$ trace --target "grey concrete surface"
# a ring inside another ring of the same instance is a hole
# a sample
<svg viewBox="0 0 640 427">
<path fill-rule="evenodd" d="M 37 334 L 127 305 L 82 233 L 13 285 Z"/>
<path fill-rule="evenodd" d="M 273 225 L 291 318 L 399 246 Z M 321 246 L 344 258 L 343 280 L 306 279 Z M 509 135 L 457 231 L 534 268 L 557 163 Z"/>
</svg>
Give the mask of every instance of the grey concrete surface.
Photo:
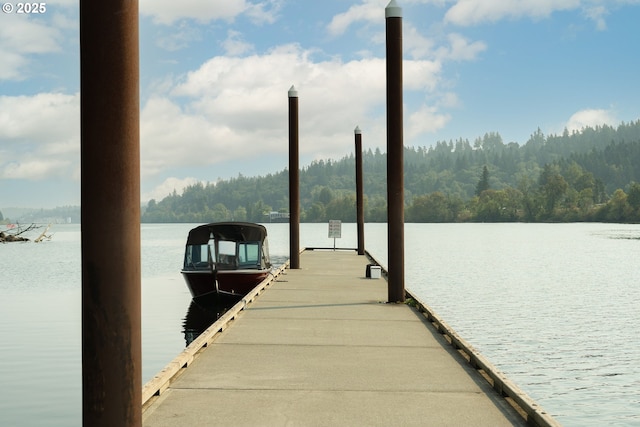
<svg viewBox="0 0 640 427">
<path fill-rule="evenodd" d="M 246 308 L 238 317 L 143 413 L 143 425 L 147 427 L 202 426 L 502 426 L 525 425 L 523 419 L 459 356 L 418 312 L 405 304 L 386 304 L 387 286 L 385 279 L 364 279 L 367 259 L 353 251 L 304 251 L 300 259 L 301 269 L 290 270 Z"/>
</svg>

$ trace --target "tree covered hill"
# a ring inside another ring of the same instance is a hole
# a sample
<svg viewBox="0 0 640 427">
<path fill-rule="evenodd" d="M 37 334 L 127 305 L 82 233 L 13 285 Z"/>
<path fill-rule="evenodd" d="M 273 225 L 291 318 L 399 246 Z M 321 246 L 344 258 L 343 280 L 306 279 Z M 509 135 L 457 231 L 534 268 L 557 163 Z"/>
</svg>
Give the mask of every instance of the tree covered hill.
<svg viewBox="0 0 640 427">
<path fill-rule="evenodd" d="M 605 125 L 576 132 L 545 136 L 538 128 L 525 144 L 505 143 L 497 132 L 488 133 L 472 142 L 466 139 L 438 143 L 432 147 L 404 147 L 406 221 L 569 221 L 586 220 L 609 221 L 637 221 L 640 189 L 640 157 L 640 120 L 613 127 Z M 142 222 L 205 222 L 234 219 L 264 222 L 271 211 L 288 212 L 288 171 L 283 171 L 259 177 L 240 176 L 229 180 L 190 186 L 180 194 L 174 193 L 160 201 L 151 200 L 142 217 Z M 338 160 L 315 161 L 300 171 L 301 220 L 310 222 L 337 219 L 355 222 L 355 157 L 351 155 Z M 386 155 L 377 149 L 363 152 L 363 166 L 366 222 L 386 221 Z M 622 206 L 610 207 L 614 200 Z"/>
</svg>

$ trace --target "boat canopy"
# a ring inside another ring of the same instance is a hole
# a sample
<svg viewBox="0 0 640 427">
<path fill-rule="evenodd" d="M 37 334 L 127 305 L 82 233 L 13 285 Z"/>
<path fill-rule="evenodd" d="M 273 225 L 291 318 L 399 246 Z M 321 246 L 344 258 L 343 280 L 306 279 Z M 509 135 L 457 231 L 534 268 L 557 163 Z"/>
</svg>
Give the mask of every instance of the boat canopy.
<svg viewBox="0 0 640 427">
<path fill-rule="evenodd" d="M 206 244 L 212 237 L 216 240 L 233 241 L 237 242 L 250 241 L 256 241 L 263 242 L 267 235 L 266 229 L 263 225 L 244 222 L 219 222 L 217 223 L 211 223 L 199 226 L 190 231 L 187 240 L 187 245 L 193 245 Z"/>
</svg>

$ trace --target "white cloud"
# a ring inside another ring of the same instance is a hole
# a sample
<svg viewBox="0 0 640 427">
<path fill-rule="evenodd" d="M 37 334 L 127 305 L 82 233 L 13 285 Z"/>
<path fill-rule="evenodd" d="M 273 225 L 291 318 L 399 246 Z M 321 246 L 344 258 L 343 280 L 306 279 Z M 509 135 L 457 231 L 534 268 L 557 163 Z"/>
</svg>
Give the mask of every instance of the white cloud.
<svg viewBox="0 0 640 427">
<path fill-rule="evenodd" d="M 547 17 L 556 11 L 577 9 L 581 5 L 581 0 L 459 0 L 447 11 L 444 21 L 463 26 L 473 25 L 485 22 L 495 22 L 504 19 L 515 19 L 523 17 L 542 18 Z"/>
<path fill-rule="evenodd" d="M 178 1 L 168 0 L 140 0 L 140 14 L 150 16 L 156 24 L 171 25 L 184 19 L 190 19 L 202 23 L 206 23 L 217 20 L 224 20 L 231 21 L 241 14 L 246 14 L 256 23 L 266 22 L 271 23 L 275 21 L 275 15 L 279 7 L 279 3 L 271 1 L 255 2 L 250 2 L 246 0 L 230 0 L 220 1 L 184 0 Z"/>
<path fill-rule="evenodd" d="M 351 151 L 352 131 L 356 124 L 368 132 L 367 143 L 371 147 L 384 146 L 385 66 L 384 58 L 368 58 L 346 62 L 336 58 L 314 61 L 314 52 L 295 45 L 277 47 L 267 54 L 242 57 L 214 57 L 178 80 L 167 78 L 141 107 L 141 171 L 143 178 L 148 179 L 179 168 L 205 168 L 251 157 L 255 159 L 269 155 L 286 155 L 288 147 L 287 91 L 293 83 L 299 91 L 301 154 L 315 158 L 339 157 Z M 0 177 L 10 178 L 43 179 L 47 176 L 79 176 L 80 129 L 79 94 L 42 93 L 32 96 L 0 96 Z M 439 62 L 407 60 L 405 64 L 405 92 L 436 91 L 441 68 Z"/>
<path fill-rule="evenodd" d="M 224 49 L 227 55 L 234 56 L 238 56 L 243 55 L 249 52 L 253 51 L 253 45 L 244 41 L 240 32 L 232 30 L 227 31 L 227 38 L 222 42 L 222 46 Z"/>
<path fill-rule="evenodd" d="M 413 59 L 425 58 L 433 56 L 435 45 L 436 44 L 434 40 L 423 36 L 415 27 L 409 24 L 403 27 L 403 50 L 409 54 Z M 381 37 L 380 43 L 384 45 L 385 40 Z"/>
<path fill-rule="evenodd" d="M 437 90 L 440 80 L 440 76 L 442 69 L 441 61 L 405 61 L 403 63 L 403 85 L 405 90 L 416 90 L 430 92 Z"/>
<path fill-rule="evenodd" d="M 32 96 L 0 96 L 0 139 L 3 143 L 0 153 L 0 176 L 5 178 L 42 179 L 48 176 L 78 176 L 80 146 L 79 137 L 79 94 L 69 95 L 54 93 L 42 93 Z"/>
<path fill-rule="evenodd" d="M 461 102 L 458 97 L 458 95 L 452 92 L 445 92 L 440 95 L 438 105 L 444 108 L 457 108 L 461 106 Z"/>
<path fill-rule="evenodd" d="M 32 160 L 27 159 L 20 162 L 13 162 L 2 166 L 0 173 L 0 178 L 5 179 L 15 179 L 38 180 L 50 179 L 53 176 L 61 176 L 61 171 L 68 170 L 72 162 L 68 159 L 59 158 L 50 159 L 44 158 Z"/>
<path fill-rule="evenodd" d="M 12 139 L 50 142 L 63 139 L 77 138 L 79 134 L 79 106 L 80 99 L 79 94 L 71 95 L 56 93 L 42 93 L 32 96 L 0 96 L 0 139 L 12 141 Z"/>
<path fill-rule="evenodd" d="M 0 18 L 0 58 L 0 80 L 24 80 L 28 74 L 29 55 L 43 54 L 61 51 L 61 32 L 55 27 L 42 20 L 28 19 L 28 15 L 7 14 L 1 13 Z"/>
<path fill-rule="evenodd" d="M 58 9 L 61 7 L 70 8 L 77 8 L 78 6 L 78 0 L 56 0 L 55 4 L 55 8 Z M 48 14 L 51 10 L 52 4 L 47 4 L 48 8 L 49 8 L 47 12 Z"/>
<path fill-rule="evenodd" d="M 180 195 L 186 187 L 196 184 L 200 182 L 205 183 L 193 177 L 179 178 L 173 177 L 169 177 L 150 191 L 142 194 L 141 197 L 141 201 L 145 203 L 152 199 L 158 201 L 175 192 Z"/>
<path fill-rule="evenodd" d="M 0 44 L 0 57 L 3 59 L 0 63 L 0 80 L 19 80 L 25 77 L 24 76 L 21 71 L 27 67 L 28 63 L 26 56 L 4 48 Z"/>
<path fill-rule="evenodd" d="M 270 24 L 274 23 L 277 19 L 278 12 L 281 8 L 285 0 L 269 0 L 250 4 L 246 13 L 249 18 L 256 24 L 268 23 Z"/>
<path fill-rule="evenodd" d="M 161 24 L 170 25 L 185 18 L 195 20 L 201 23 L 204 23 L 219 19 L 227 20 L 231 20 L 246 10 L 248 6 L 245 0 L 229 0 L 222 2 L 203 2 L 200 0 L 184 0 L 180 1 L 166 0 L 140 0 L 140 14 L 151 16 L 156 24 Z"/>
<path fill-rule="evenodd" d="M 534 19 L 541 19 L 546 18 L 556 12 L 562 11 L 581 10 L 584 17 L 594 22 L 597 30 L 604 30 L 608 27 L 604 18 L 610 13 L 610 9 L 629 4 L 639 4 L 638 0 L 459 0 L 446 12 L 444 20 L 446 22 L 462 26 L 469 26 L 489 22 L 495 22 L 505 19 L 516 19 L 527 17 Z"/>
<path fill-rule="evenodd" d="M 335 15 L 327 27 L 328 33 L 334 36 L 343 34 L 354 23 L 363 21 L 367 22 L 382 23 L 384 19 L 384 9 L 388 1 L 384 0 L 369 0 L 364 2 L 361 4 L 352 6 L 345 12 Z"/>
<path fill-rule="evenodd" d="M 76 32 L 75 37 L 80 37 L 77 33 L 79 30 L 79 18 L 75 15 L 78 13 L 77 8 L 77 0 L 72 2 L 71 1 L 72 10 L 70 14 L 57 13 L 53 13 L 51 17 L 51 23 L 53 27 L 62 30 L 71 30 Z"/>
<path fill-rule="evenodd" d="M 436 42 L 433 38 L 425 37 L 416 26 L 420 21 L 413 22 L 407 18 L 403 24 L 403 50 L 414 59 L 427 58 L 435 56 L 443 60 L 474 60 L 478 53 L 486 50 L 486 45 L 482 42 L 471 42 L 460 34 L 454 33 L 448 35 L 447 40 L 450 47 L 436 48 Z M 366 0 L 361 4 L 353 6 L 346 12 L 334 16 L 327 28 L 328 33 L 334 36 L 341 35 L 352 25 L 358 22 L 365 22 L 378 25 L 383 28 L 382 24 L 384 19 L 384 8 L 388 1 L 380 0 Z M 379 35 L 372 38 L 377 44 L 385 45 L 384 30 Z M 423 0 L 415 0 L 416 3 L 441 3 L 437 1 Z"/>
<path fill-rule="evenodd" d="M 19 15 L 13 16 L 4 15 L 0 29 L 0 37 L 3 47 L 16 50 L 25 53 L 47 53 L 60 51 L 61 49 L 59 42 L 61 36 L 58 30 L 44 21 L 24 18 Z"/>
<path fill-rule="evenodd" d="M 605 124 L 610 125 L 615 125 L 619 122 L 612 110 L 596 109 L 586 109 L 577 112 L 571 116 L 565 126 L 565 127 L 569 132 L 580 131 L 587 127 L 592 127 L 600 126 Z"/>
<path fill-rule="evenodd" d="M 587 18 L 592 20 L 596 24 L 596 28 L 601 31 L 606 30 L 607 26 L 604 16 L 608 15 L 608 10 L 602 5 L 594 6 L 585 8 L 584 14 Z"/>
<path fill-rule="evenodd" d="M 188 114 L 182 111 L 179 106 L 164 98 L 151 98 L 145 105 L 141 114 L 141 172 L 143 177 L 157 174 L 164 170 L 176 165 L 181 166 L 188 164 L 195 166 L 208 164 L 214 159 L 224 160 L 223 156 L 217 156 L 219 151 L 212 144 L 211 134 L 219 136 L 225 132 L 211 125 L 205 118 L 196 114 Z M 208 154 L 216 151 L 216 155 Z M 203 153 L 208 153 L 204 157 Z"/>
<path fill-rule="evenodd" d="M 202 38 L 201 29 L 186 22 L 180 22 L 172 28 L 170 33 L 165 35 L 160 36 L 155 40 L 156 45 L 166 50 L 171 52 L 186 48 L 194 41 L 200 41 Z"/>
<path fill-rule="evenodd" d="M 424 105 L 416 111 L 409 114 L 408 119 L 408 124 L 406 133 L 409 138 L 413 138 L 426 133 L 432 133 L 443 128 L 451 120 L 451 116 L 448 114 L 444 114 L 438 111 L 437 108 Z"/>
<path fill-rule="evenodd" d="M 365 129 L 380 129 L 379 123 L 384 123 L 384 107 L 386 100 L 385 60 L 378 58 L 369 58 L 344 62 L 336 58 L 314 62 L 313 53 L 294 45 L 279 47 L 264 55 L 253 55 L 245 57 L 214 57 L 176 83 L 168 98 L 160 94 L 146 102 L 142 113 L 142 155 L 143 175 L 150 176 L 170 167 L 203 167 L 241 159 L 279 153 L 286 156 L 288 136 L 288 90 L 293 83 L 299 91 L 300 125 L 300 154 L 318 157 L 334 157 L 343 155 L 351 149 L 350 135 L 356 124 Z M 407 61 L 404 65 L 404 83 L 406 93 L 436 91 L 442 67 L 436 61 Z M 374 146 L 384 146 L 384 125 L 381 132 L 369 134 L 368 143 Z M 439 118 L 435 125 L 420 125 L 417 132 L 427 131 L 443 121 Z M 432 117 L 438 117 L 437 110 L 431 108 Z"/>
<path fill-rule="evenodd" d="M 450 46 L 444 46 L 437 50 L 437 57 L 442 60 L 465 61 L 475 60 L 479 54 L 487 49 L 487 47 L 485 43 L 481 41 L 471 42 L 462 35 L 455 33 L 451 33 L 447 37 Z"/>
<path fill-rule="evenodd" d="M 361 0 L 361 3 L 350 7 L 347 11 L 335 15 L 327 26 L 327 32 L 333 36 L 338 36 L 343 34 L 353 25 L 359 22 L 363 22 L 376 25 L 383 27 L 385 19 L 385 7 L 389 4 L 389 0 Z M 448 0 L 403 0 L 399 2 L 400 7 L 407 4 L 431 4 L 442 7 Z M 404 38 L 410 33 L 405 30 L 408 25 L 407 19 L 403 19 L 403 26 L 405 27 Z"/>
</svg>

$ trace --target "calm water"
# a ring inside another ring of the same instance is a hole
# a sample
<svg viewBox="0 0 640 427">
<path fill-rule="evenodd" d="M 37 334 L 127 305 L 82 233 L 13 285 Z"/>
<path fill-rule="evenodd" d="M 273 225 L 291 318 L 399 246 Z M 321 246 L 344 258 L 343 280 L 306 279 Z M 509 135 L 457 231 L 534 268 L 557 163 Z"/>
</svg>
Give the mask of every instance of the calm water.
<svg viewBox="0 0 640 427">
<path fill-rule="evenodd" d="M 406 287 L 428 304 L 485 356 L 566 426 L 640 425 L 640 264 L 640 226 L 603 224 L 406 224 L 405 229 Z M 76 225 L 60 225 L 55 227 L 51 242 L 0 245 L 2 265 L 0 276 L 0 426 L 81 426 L 80 228 Z M 146 225 L 142 225 L 143 359 L 143 382 L 147 381 L 183 349 L 190 335 L 183 325 L 210 321 L 211 315 L 190 308 L 190 295 L 179 273 L 185 236 L 192 225 Z M 272 257 L 283 261 L 288 255 L 288 224 L 268 224 Z M 386 260 L 386 225 L 366 224 L 366 247 L 382 261 Z M 333 240 L 327 238 L 327 224 L 302 224 L 301 246 L 333 246 Z M 337 241 L 339 248 L 356 246 L 356 225 L 343 223 L 342 238 Z"/>
</svg>

